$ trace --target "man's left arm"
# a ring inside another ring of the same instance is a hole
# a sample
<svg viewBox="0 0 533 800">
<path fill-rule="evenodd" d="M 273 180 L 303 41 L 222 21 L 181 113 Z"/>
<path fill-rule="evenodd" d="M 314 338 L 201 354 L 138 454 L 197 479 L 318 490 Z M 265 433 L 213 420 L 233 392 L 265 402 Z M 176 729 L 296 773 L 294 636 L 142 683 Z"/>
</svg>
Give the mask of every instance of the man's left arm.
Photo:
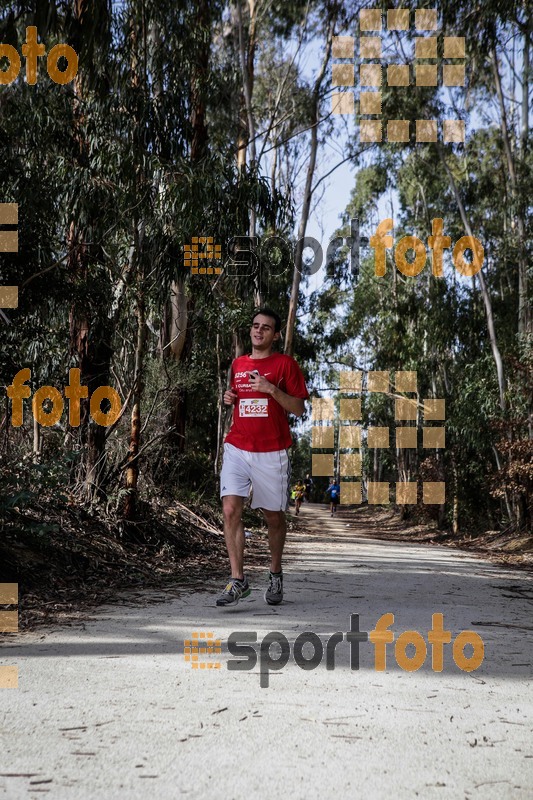
<svg viewBox="0 0 533 800">
<path fill-rule="evenodd" d="M 293 396 L 283 391 L 278 387 L 271 383 L 263 376 L 255 376 L 251 375 L 250 384 L 259 391 L 269 395 L 277 402 L 281 405 L 284 410 L 297 416 L 301 416 L 304 413 L 305 407 L 304 399 Z M 256 379 L 252 382 L 253 377 Z"/>
<path fill-rule="evenodd" d="M 301 398 L 292 396 L 284 392 L 276 386 L 270 384 L 271 389 L 270 389 L 269 393 L 273 398 L 277 402 L 281 405 L 284 410 L 299 417 L 304 413 L 305 407 L 305 401 Z"/>
</svg>

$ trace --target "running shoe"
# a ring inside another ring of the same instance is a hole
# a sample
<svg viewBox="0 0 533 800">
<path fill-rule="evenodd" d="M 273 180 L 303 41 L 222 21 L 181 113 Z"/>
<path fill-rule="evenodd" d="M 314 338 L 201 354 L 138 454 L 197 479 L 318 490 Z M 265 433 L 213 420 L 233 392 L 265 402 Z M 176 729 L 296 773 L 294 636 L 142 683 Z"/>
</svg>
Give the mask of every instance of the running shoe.
<svg viewBox="0 0 533 800">
<path fill-rule="evenodd" d="M 243 580 L 231 578 L 221 595 L 216 599 L 216 606 L 224 606 L 236 605 L 240 599 L 247 597 L 252 593 L 246 575 Z"/>
<path fill-rule="evenodd" d="M 266 591 L 264 596 L 267 603 L 271 605 L 277 605 L 281 603 L 283 599 L 283 573 L 275 573 L 269 572 L 270 581 L 269 586 Z"/>
</svg>

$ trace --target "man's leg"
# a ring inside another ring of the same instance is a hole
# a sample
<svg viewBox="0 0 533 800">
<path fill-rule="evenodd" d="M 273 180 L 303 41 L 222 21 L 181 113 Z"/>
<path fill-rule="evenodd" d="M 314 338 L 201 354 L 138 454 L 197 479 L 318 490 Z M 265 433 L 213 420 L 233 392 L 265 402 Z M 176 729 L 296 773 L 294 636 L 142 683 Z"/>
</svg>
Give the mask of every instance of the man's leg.
<svg viewBox="0 0 533 800">
<path fill-rule="evenodd" d="M 283 600 L 283 590 L 282 557 L 286 535 L 286 524 L 285 513 L 282 511 L 271 511 L 262 509 L 267 522 L 271 560 L 269 585 L 264 595 L 266 602 L 270 605 L 279 605 Z"/>
<path fill-rule="evenodd" d="M 243 567 L 245 541 L 244 528 L 242 521 L 243 498 L 235 495 L 227 495 L 222 498 L 223 502 L 224 532 L 225 540 L 230 562 L 232 578 L 237 578 L 242 580 L 244 576 Z"/>
<path fill-rule="evenodd" d="M 286 535 L 286 525 L 285 512 L 287 505 L 290 476 L 290 461 L 286 450 L 270 452 L 253 454 L 253 460 L 254 468 L 251 476 L 253 493 L 251 506 L 262 510 L 267 524 L 271 559 L 269 586 L 265 593 L 265 600 L 270 605 L 279 605 L 283 599 L 282 557 Z"/>
<path fill-rule="evenodd" d="M 267 523 L 268 529 L 269 544 L 271 555 L 271 564 L 270 571 L 274 573 L 278 573 L 282 571 L 282 557 L 286 535 L 286 520 L 284 511 L 273 511 L 262 509 L 264 515 Z"/>
</svg>

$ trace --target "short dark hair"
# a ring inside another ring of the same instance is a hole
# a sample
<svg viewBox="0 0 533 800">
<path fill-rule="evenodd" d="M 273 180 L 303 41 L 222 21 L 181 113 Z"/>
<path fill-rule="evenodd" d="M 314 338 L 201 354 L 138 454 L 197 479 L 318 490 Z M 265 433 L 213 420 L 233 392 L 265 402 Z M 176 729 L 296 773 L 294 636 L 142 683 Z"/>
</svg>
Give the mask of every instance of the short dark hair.
<svg viewBox="0 0 533 800">
<path fill-rule="evenodd" d="M 281 319 L 279 315 L 272 309 L 268 307 L 262 307 L 254 312 L 252 319 L 252 324 L 257 316 L 260 315 L 266 316 L 274 319 L 275 323 L 275 332 L 280 332 L 281 328 Z"/>
</svg>

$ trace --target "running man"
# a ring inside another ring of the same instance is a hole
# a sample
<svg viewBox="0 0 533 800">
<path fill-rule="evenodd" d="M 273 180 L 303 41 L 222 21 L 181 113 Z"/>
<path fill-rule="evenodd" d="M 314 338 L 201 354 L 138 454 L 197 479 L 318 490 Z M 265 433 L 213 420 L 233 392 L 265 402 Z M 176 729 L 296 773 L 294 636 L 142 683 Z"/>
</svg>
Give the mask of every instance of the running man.
<svg viewBox="0 0 533 800">
<path fill-rule="evenodd" d="M 288 506 L 290 465 L 287 449 L 292 444 L 287 413 L 302 416 L 304 409 L 304 400 L 309 397 L 302 372 L 294 358 L 273 351 L 274 343 L 280 339 L 281 320 L 277 313 L 268 308 L 262 308 L 253 315 L 250 333 L 253 353 L 235 358 L 231 370 L 231 387 L 224 395 L 224 405 L 234 405 L 232 426 L 225 440 L 220 493 L 223 505 L 224 532 L 231 568 L 231 578 L 216 602 L 217 607 L 235 605 L 242 598 L 249 596 L 251 591 L 244 571 L 244 527 L 241 519 L 244 501 L 252 488 L 251 508 L 261 508 L 267 524 L 271 560 L 269 585 L 265 593 L 265 601 L 272 606 L 283 602 L 282 556 L 286 534 L 285 512 Z"/>
<path fill-rule="evenodd" d="M 336 478 L 331 477 L 329 486 L 326 490 L 326 494 L 329 494 L 330 504 L 330 511 L 332 517 L 337 511 L 337 507 L 339 503 L 340 499 L 340 486 L 335 479 Z"/>
<path fill-rule="evenodd" d="M 308 472 L 304 481 L 305 487 L 305 498 L 306 502 L 310 503 L 310 499 L 312 488 L 313 490 L 314 483 Z"/>
</svg>

